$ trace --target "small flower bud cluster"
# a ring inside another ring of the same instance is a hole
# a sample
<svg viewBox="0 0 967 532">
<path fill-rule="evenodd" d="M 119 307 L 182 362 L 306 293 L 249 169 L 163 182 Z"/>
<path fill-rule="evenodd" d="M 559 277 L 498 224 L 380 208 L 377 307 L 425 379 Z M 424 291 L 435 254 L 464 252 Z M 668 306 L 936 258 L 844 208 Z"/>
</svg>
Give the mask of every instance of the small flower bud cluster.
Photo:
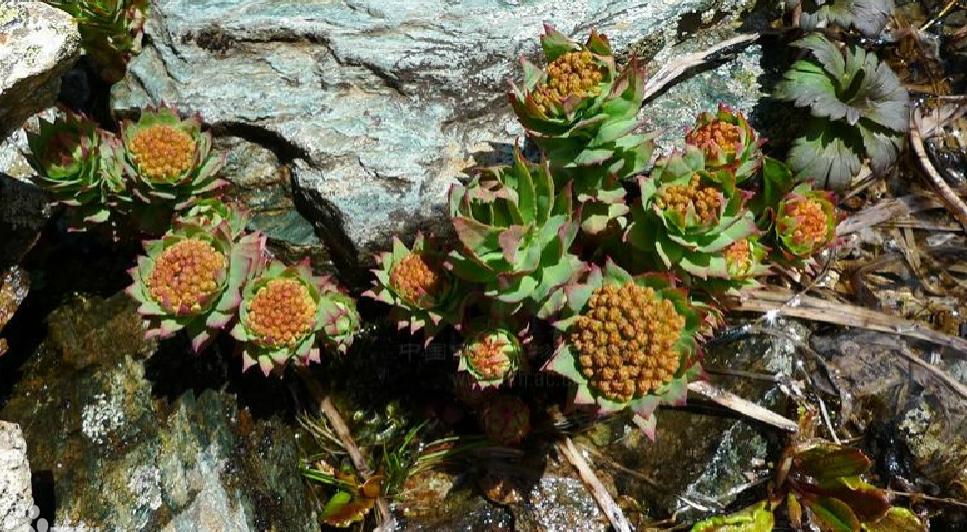
<svg viewBox="0 0 967 532">
<path fill-rule="evenodd" d="M 655 202 L 659 209 L 673 211 L 685 218 L 689 206 L 693 206 L 698 217 L 704 224 L 717 221 L 722 203 L 722 197 L 719 191 L 710 186 L 700 187 L 700 177 L 696 172 L 691 179 L 688 185 L 674 185 L 667 187 L 661 194 Z"/>
<path fill-rule="evenodd" d="M 659 299 L 654 290 L 631 282 L 620 285 L 608 284 L 595 290 L 588 302 L 586 310 L 577 319 L 569 331 L 570 344 L 577 350 L 581 372 L 590 382 L 591 387 L 609 400 L 623 402 L 648 394 L 672 379 L 680 364 L 679 352 L 676 346 L 685 325 L 685 320 L 670 301 Z"/>
<path fill-rule="evenodd" d="M 167 125 L 158 124 L 142 129 L 132 139 L 130 149 L 140 172 L 149 179 L 156 182 L 170 182 L 191 169 L 194 163 L 196 152 L 196 143 L 188 133 Z"/>
<path fill-rule="evenodd" d="M 595 62 L 593 55 L 590 51 L 585 51 L 567 53 L 554 60 L 547 68 L 547 80 L 536 87 L 533 96 L 533 101 L 544 114 L 554 109 L 570 97 L 583 98 L 599 95 L 600 89 L 600 84 L 603 78 L 602 70 Z"/>
<path fill-rule="evenodd" d="M 499 395 L 492 399 L 485 408 L 482 415 L 482 423 L 484 430 L 490 439 L 502 445 L 515 445 L 525 438 L 530 431 L 530 413 L 528 405 L 519 397 L 507 395 Z"/>
<path fill-rule="evenodd" d="M 795 219 L 796 223 L 793 228 L 792 239 L 796 245 L 806 246 L 814 250 L 824 245 L 827 238 L 827 215 L 819 201 L 812 199 L 803 199 L 787 207 L 787 215 Z"/>
<path fill-rule="evenodd" d="M 752 258 L 751 247 L 748 239 L 743 239 L 735 242 L 725 249 L 724 254 L 730 272 L 735 272 L 735 274 L 740 275 L 748 272 L 752 266 Z"/>
<path fill-rule="evenodd" d="M 313 330 L 317 306 L 306 286 L 300 280 L 285 278 L 277 278 L 269 281 L 257 291 L 247 307 L 247 327 L 258 337 L 257 342 L 262 346 L 273 347 L 294 346 Z"/>
<path fill-rule="evenodd" d="M 167 248 L 159 255 L 146 282 L 151 297 L 168 312 L 179 314 L 190 314 L 200 312 L 217 288 L 219 277 L 226 269 L 226 258 L 209 243 L 199 239 L 185 239 Z"/>
<path fill-rule="evenodd" d="M 738 151 L 741 140 L 740 128 L 736 125 L 721 120 L 717 120 L 694 129 L 687 134 L 686 143 L 700 148 L 705 152 L 707 157 L 712 157 L 720 151 L 730 154 L 734 154 Z"/>
<path fill-rule="evenodd" d="M 487 380 L 503 378 L 510 371 L 512 364 L 511 357 L 517 355 L 513 352 L 516 348 L 512 342 L 498 335 L 490 334 L 468 344 L 464 355 L 468 357 L 468 362 L 479 375 Z"/>
<path fill-rule="evenodd" d="M 394 265 L 390 273 L 390 285 L 406 302 L 422 308 L 433 307 L 439 297 L 443 295 L 447 287 L 447 278 L 437 265 L 430 263 L 421 253 L 410 253 Z"/>
</svg>

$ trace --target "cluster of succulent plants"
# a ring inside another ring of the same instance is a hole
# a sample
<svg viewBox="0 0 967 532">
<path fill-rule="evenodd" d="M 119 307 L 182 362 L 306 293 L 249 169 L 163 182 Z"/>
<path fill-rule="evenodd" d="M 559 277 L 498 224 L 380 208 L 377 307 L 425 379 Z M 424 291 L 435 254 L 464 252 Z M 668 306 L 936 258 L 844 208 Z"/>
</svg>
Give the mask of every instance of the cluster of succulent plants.
<svg viewBox="0 0 967 532">
<path fill-rule="evenodd" d="M 231 336 L 237 340 L 245 371 L 257 364 L 264 374 L 283 369 L 288 362 L 303 365 L 320 361 L 320 345 L 332 351 L 345 353 L 360 325 L 360 319 L 353 300 L 328 278 L 313 276 L 307 261 L 291 267 L 268 257 L 263 233 L 246 232 L 244 215 L 217 200 L 209 199 L 195 205 L 159 239 L 144 242 L 145 252 L 130 271 L 133 282 L 127 291 L 139 304 L 138 310 L 147 325 L 147 337 L 167 338 L 182 330 L 186 331 L 196 352 L 201 352 L 219 333 L 232 325 Z"/>
<path fill-rule="evenodd" d="M 148 0 L 44 0 L 48 3 L 70 14 L 76 21 L 85 51 L 97 68 L 100 76 L 109 83 L 117 82 L 124 76 L 127 64 L 131 57 L 140 52 L 144 26 L 148 8 Z"/>
<path fill-rule="evenodd" d="M 540 149 L 540 158 L 530 161 L 518 145 L 509 164 L 481 170 L 468 184 L 452 187 L 449 204 L 454 236 L 448 247 L 419 236 L 411 249 L 396 240 L 392 252 L 382 254 L 370 296 L 389 305 L 401 328 L 423 332 L 427 343 L 447 325 L 461 332 L 465 341 L 457 351 L 460 376 L 457 393 L 478 409 L 484 430 L 500 443 L 516 443 L 529 412 L 527 403 L 511 393 L 518 375 L 537 369 L 564 377 L 573 383 L 573 404 L 604 414 L 626 411 L 647 434 L 654 434 L 656 407 L 684 402 L 688 383 L 701 377 L 702 342 L 720 320 L 722 299 L 756 284 L 756 279 L 774 271 L 803 269 L 833 241 L 839 216 L 829 194 L 795 182 L 793 172 L 781 162 L 762 155 L 763 142 L 742 113 L 723 107 L 701 115 L 684 139 L 685 147 L 652 163 L 653 141 L 641 129 L 637 116 L 644 97 L 644 70 L 634 58 L 620 69 L 606 37 L 595 32 L 581 45 L 548 26 L 541 40 L 545 58 L 543 68 L 523 60 L 524 84 L 510 88 L 509 98 L 530 142 Z M 537 330 L 556 331 L 552 350 L 526 349 Z M 507 415 L 510 404 L 516 404 L 521 417 Z"/>
<path fill-rule="evenodd" d="M 866 163 L 876 175 L 883 175 L 896 160 L 909 125 L 909 95 L 887 63 L 880 61 L 874 53 L 857 46 L 840 46 L 819 33 L 811 33 L 793 44 L 810 55 L 795 62 L 776 89 L 775 97 L 792 102 L 798 107 L 807 108 L 811 116 L 790 150 L 788 161 L 798 181 L 810 180 L 826 188 L 845 189 Z"/>
<path fill-rule="evenodd" d="M 226 183 L 217 177 L 223 165 L 222 159 L 211 154 L 211 133 L 203 131 L 200 117 L 181 118 L 173 107 L 163 107 L 143 110 L 138 121 L 125 121 L 120 126 L 120 135 L 115 135 L 98 127 L 92 120 L 66 110 L 53 122 L 41 120 L 39 133 L 29 135 L 30 161 L 39 175 L 38 184 L 50 193 L 54 201 L 68 206 L 70 227 L 80 230 L 121 219 L 134 222 L 143 232 L 161 234 L 170 226 L 173 215 L 187 210 L 204 198 L 212 196 Z"/>
</svg>

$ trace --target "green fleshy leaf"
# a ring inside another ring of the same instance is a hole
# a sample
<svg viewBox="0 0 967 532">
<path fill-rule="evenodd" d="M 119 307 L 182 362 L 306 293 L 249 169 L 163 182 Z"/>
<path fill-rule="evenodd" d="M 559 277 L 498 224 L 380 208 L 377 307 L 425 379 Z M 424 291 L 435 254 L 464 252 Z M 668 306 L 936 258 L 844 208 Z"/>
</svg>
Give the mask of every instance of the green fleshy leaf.
<svg viewBox="0 0 967 532">
<path fill-rule="evenodd" d="M 872 462 L 861 450 L 832 444 L 820 444 L 797 453 L 795 459 L 795 466 L 797 470 L 820 481 L 842 477 L 849 477 L 861 475 L 868 471 Z"/>
<path fill-rule="evenodd" d="M 865 523 L 861 526 L 865 532 L 926 532 L 926 527 L 919 517 L 910 510 L 903 508 L 894 507 L 890 509 L 883 518 L 873 523 Z"/>
<path fill-rule="evenodd" d="M 838 499 L 825 497 L 807 498 L 801 500 L 811 513 L 811 520 L 819 527 L 822 532 L 859 532 L 861 523 L 848 505 Z"/>
<path fill-rule="evenodd" d="M 763 501 L 735 513 L 724 516 L 716 516 L 697 523 L 692 527 L 691 532 L 772 532 L 774 525 L 774 515 L 767 505 L 767 501 Z"/>
</svg>

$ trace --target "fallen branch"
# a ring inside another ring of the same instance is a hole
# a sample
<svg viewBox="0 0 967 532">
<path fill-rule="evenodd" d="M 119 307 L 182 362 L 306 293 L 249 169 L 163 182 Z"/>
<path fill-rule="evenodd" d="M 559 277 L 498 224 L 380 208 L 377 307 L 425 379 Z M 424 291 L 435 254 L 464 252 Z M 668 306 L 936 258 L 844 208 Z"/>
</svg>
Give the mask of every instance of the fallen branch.
<svg viewBox="0 0 967 532">
<path fill-rule="evenodd" d="M 326 418 L 349 455 L 354 467 L 366 482 L 373 476 L 373 472 L 352 436 L 349 428 L 328 395 L 324 393 L 319 384 L 305 368 L 299 368 L 299 374 L 309 391 L 318 402 L 320 411 Z M 381 515 L 381 524 L 378 530 L 385 531 L 395 530 L 395 521 L 385 498 L 381 496 L 377 500 L 376 505 Z"/>
<path fill-rule="evenodd" d="M 837 301 L 830 301 L 811 296 L 797 295 L 787 290 L 776 289 L 769 290 L 753 290 L 743 294 L 743 298 L 731 309 L 737 311 L 766 313 L 772 315 L 784 315 L 808 320 L 847 326 L 904 336 L 951 348 L 967 355 L 967 340 L 934 330 L 919 323 L 866 308 Z"/>
<path fill-rule="evenodd" d="M 950 187 L 936 169 L 930 160 L 926 152 L 921 131 L 921 126 L 923 119 L 919 108 L 915 108 L 912 114 L 910 136 L 910 143 L 918 159 L 932 186 L 951 213 L 966 230 L 967 228 L 967 205 Z"/>
<path fill-rule="evenodd" d="M 789 432 L 796 432 L 798 427 L 797 423 L 793 421 L 754 403 L 704 381 L 695 381 L 688 384 L 688 390 L 698 394 L 724 407 L 751 418 Z"/>
<path fill-rule="evenodd" d="M 558 442 L 557 447 L 561 453 L 576 470 L 600 508 L 605 514 L 614 529 L 619 532 L 631 532 L 632 528 L 621 510 L 573 443 L 571 439 L 566 437 L 563 442 Z"/>
<path fill-rule="evenodd" d="M 669 85 L 682 75 L 690 68 L 703 64 L 711 56 L 721 51 L 734 46 L 751 42 L 756 40 L 761 36 L 758 32 L 748 34 L 742 34 L 719 43 L 705 50 L 676 57 L 657 71 L 646 81 L 644 92 L 644 100 L 648 100 L 664 88 Z"/>
</svg>

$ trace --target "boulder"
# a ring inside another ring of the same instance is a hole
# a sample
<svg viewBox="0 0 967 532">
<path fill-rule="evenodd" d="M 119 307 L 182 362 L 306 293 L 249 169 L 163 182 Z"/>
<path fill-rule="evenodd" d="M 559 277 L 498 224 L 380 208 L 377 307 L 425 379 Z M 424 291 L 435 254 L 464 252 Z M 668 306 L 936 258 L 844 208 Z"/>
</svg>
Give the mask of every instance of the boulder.
<svg viewBox="0 0 967 532">
<path fill-rule="evenodd" d="M 113 88 L 112 107 L 120 114 L 137 112 L 142 106 L 166 102 L 200 114 L 219 131 L 264 145 L 291 168 L 296 207 L 313 225 L 341 270 L 364 262 L 394 234 L 412 235 L 416 229 L 440 229 L 448 188 L 491 152 L 504 150 L 522 133 L 506 102 L 507 80 L 519 76 L 517 59 L 520 54 L 536 55 L 543 21 L 551 22 L 565 32 L 582 39 L 593 26 L 608 34 L 619 51 L 650 36 L 669 43 L 681 40 L 679 22 L 701 13 L 700 20 L 726 21 L 731 28 L 739 15 L 754 3 L 743 0 L 689 0 L 677 2 L 642 2 L 632 1 L 559 3 L 546 0 L 519 2 L 419 0 L 406 2 L 308 0 L 295 3 L 269 3 L 253 0 L 200 3 L 183 0 L 160 0 L 152 3 L 144 51 L 130 63 L 127 77 Z M 694 114 L 715 102 L 693 101 Z"/>
<path fill-rule="evenodd" d="M 0 138 L 6 138 L 11 131 L 19 127 L 32 114 L 51 105 L 55 102 L 60 86 L 60 78 L 73 64 L 80 54 L 80 36 L 76 25 L 70 15 L 41 2 L 5 2 L 0 5 Z"/>
<path fill-rule="evenodd" d="M 0 420 L 0 529 L 12 532 L 24 532 L 32 530 L 31 526 L 32 518 L 35 517 L 31 483 L 31 472 L 27 457 L 27 447 L 20 426 Z"/>
</svg>

